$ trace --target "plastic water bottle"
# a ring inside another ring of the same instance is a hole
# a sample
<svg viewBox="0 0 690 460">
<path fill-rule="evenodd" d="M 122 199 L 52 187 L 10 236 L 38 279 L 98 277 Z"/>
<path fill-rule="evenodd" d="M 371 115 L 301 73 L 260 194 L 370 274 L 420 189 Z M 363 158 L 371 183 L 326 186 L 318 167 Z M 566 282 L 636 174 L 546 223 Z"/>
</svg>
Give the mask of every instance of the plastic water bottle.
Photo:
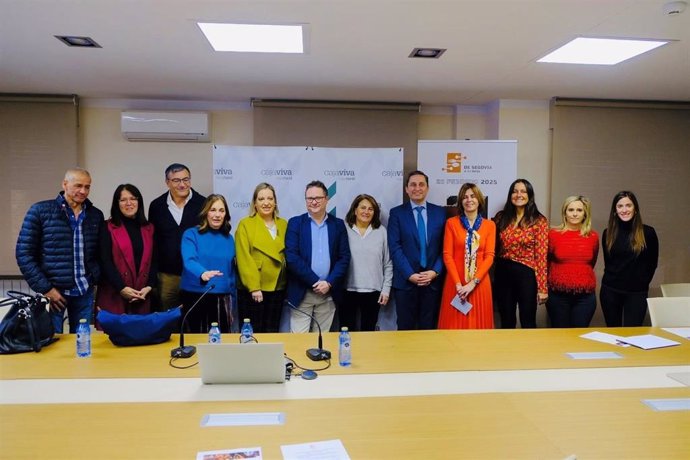
<svg viewBox="0 0 690 460">
<path fill-rule="evenodd" d="M 82 358 L 86 358 L 91 356 L 91 342 L 90 327 L 86 319 L 80 319 L 77 329 L 76 346 L 76 352 L 78 357 Z"/>
<path fill-rule="evenodd" d="M 209 329 L 208 338 L 208 342 L 211 344 L 217 344 L 221 343 L 221 333 L 217 322 L 212 322 L 211 324 L 211 328 Z"/>
<path fill-rule="evenodd" d="M 253 328 L 249 318 L 245 318 L 241 329 L 240 343 L 250 343 L 254 341 L 253 334 Z"/>
<path fill-rule="evenodd" d="M 350 366 L 352 357 L 351 356 L 351 340 L 349 332 L 347 327 L 342 327 L 339 337 L 339 362 L 340 366 Z"/>
</svg>

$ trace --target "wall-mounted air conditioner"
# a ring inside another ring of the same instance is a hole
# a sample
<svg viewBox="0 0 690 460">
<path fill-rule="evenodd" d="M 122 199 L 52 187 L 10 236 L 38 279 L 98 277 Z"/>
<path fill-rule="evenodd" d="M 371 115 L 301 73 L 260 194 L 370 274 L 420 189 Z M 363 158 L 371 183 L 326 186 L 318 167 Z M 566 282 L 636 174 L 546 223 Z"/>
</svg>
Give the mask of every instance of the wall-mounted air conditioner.
<svg viewBox="0 0 690 460">
<path fill-rule="evenodd" d="M 209 142 L 209 114 L 201 112 L 159 112 L 137 111 L 123 111 L 121 115 L 121 132 L 128 141 L 169 141 L 192 142 Z"/>
</svg>

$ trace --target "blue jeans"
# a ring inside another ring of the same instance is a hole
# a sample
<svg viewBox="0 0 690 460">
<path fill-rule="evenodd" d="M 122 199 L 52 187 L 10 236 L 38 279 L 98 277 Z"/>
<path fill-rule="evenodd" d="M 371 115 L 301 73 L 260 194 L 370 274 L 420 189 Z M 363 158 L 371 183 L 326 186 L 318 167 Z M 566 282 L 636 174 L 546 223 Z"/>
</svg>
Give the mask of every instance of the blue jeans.
<svg viewBox="0 0 690 460">
<path fill-rule="evenodd" d="M 596 308 L 596 298 L 594 293 L 571 294 L 567 293 L 553 291 L 549 291 L 549 295 L 547 303 L 547 309 L 551 323 L 551 327 L 556 328 L 588 328 Z"/>
<path fill-rule="evenodd" d="M 65 311 L 67 311 L 69 322 L 69 333 L 76 333 L 77 328 L 80 319 L 85 318 L 88 324 L 93 323 L 93 311 L 94 305 L 93 288 L 90 288 L 85 294 L 80 296 L 71 296 L 63 295 L 67 302 L 65 310 L 59 312 L 51 311 L 51 316 L 56 333 L 60 334 L 63 332 L 64 318 Z"/>
</svg>

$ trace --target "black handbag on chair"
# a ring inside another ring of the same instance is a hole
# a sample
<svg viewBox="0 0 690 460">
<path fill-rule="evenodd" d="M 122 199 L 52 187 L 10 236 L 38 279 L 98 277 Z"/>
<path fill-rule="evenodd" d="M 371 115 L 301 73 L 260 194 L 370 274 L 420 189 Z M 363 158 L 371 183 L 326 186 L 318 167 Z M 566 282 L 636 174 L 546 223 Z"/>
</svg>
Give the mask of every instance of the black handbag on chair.
<svg viewBox="0 0 690 460">
<path fill-rule="evenodd" d="M 48 310 L 50 303 L 49 299 L 41 295 L 32 296 L 18 291 L 7 291 L 9 298 L 0 302 L 0 306 L 12 305 L 0 324 L 0 354 L 10 354 L 28 352 L 39 352 L 41 348 L 54 342 L 59 339 L 54 336 L 54 327 Z"/>
</svg>

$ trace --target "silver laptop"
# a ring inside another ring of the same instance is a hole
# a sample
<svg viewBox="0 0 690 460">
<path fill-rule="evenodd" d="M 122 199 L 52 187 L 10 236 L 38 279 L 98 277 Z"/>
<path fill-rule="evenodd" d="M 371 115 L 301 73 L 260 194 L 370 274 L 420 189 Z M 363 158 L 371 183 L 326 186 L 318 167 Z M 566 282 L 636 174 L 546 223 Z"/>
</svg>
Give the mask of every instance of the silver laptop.
<svg viewBox="0 0 690 460">
<path fill-rule="evenodd" d="M 236 384 L 259 383 L 284 383 L 286 370 L 283 343 L 211 344 L 203 343 L 196 345 L 197 349 L 202 383 L 207 384 Z"/>
</svg>

